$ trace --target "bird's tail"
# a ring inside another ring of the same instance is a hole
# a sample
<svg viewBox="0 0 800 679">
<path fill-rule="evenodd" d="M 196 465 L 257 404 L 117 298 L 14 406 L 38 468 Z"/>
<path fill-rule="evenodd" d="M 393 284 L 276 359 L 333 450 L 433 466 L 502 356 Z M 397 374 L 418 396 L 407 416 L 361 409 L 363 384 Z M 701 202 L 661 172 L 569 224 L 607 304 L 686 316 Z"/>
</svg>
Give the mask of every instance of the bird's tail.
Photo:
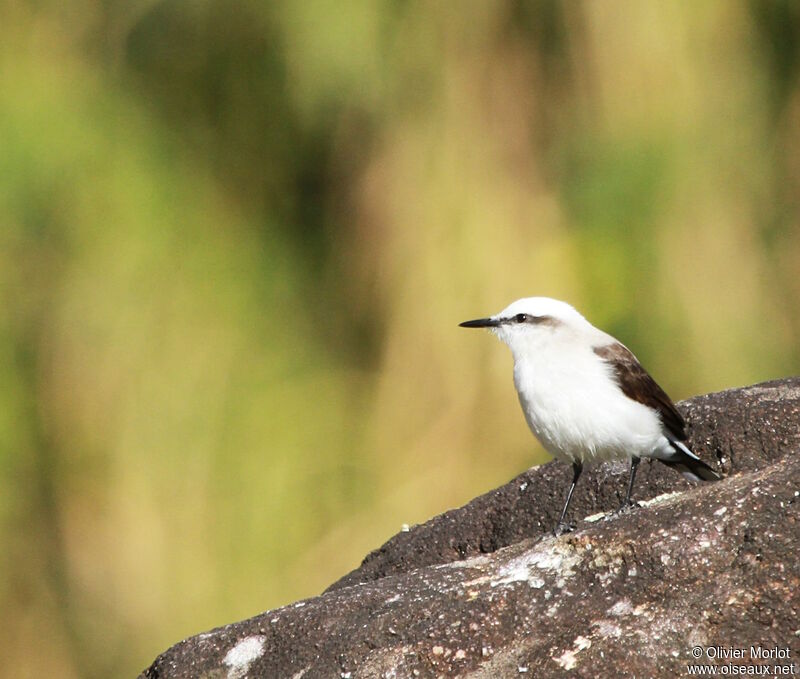
<svg viewBox="0 0 800 679">
<path fill-rule="evenodd" d="M 714 469 L 700 459 L 684 444 L 679 441 L 671 440 L 670 442 L 675 452 L 675 456 L 670 459 L 659 459 L 665 464 L 679 471 L 687 480 L 696 482 L 707 481 L 715 481 L 721 478 Z"/>
</svg>

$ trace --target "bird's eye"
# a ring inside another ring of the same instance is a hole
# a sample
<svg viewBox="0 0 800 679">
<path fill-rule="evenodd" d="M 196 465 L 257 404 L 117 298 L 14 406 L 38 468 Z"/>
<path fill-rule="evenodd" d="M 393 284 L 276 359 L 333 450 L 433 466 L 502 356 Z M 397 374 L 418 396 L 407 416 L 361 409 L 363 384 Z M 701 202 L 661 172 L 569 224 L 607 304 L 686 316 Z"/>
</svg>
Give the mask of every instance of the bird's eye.
<svg viewBox="0 0 800 679">
<path fill-rule="evenodd" d="M 518 313 L 514 318 L 514 320 L 518 323 L 522 323 L 526 322 L 527 318 L 527 314 L 522 313 Z"/>
</svg>

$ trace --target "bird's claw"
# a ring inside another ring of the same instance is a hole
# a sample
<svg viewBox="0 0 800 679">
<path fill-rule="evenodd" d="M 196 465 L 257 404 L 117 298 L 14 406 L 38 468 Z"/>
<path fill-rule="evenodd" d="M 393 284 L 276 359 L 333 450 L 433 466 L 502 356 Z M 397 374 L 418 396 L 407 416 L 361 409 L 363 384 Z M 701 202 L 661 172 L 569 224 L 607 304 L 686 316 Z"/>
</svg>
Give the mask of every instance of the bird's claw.
<svg viewBox="0 0 800 679">
<path fill-rule="evenodd" d="M 560 521 L 556 526 L 553 531 L 554 536 L 558 537 L 558 536 L 574 531 L 576 528 L 576 524 L 573 522 L 564 522 Z"/>
<path fill-rule="evenodd" d="M 612 516 L 623 515 L 629 513 L 640 506 L 638 502 L 631 500 L 627 500 L 622 503 L 618 509 L 613 512 Z"/>
</svg>

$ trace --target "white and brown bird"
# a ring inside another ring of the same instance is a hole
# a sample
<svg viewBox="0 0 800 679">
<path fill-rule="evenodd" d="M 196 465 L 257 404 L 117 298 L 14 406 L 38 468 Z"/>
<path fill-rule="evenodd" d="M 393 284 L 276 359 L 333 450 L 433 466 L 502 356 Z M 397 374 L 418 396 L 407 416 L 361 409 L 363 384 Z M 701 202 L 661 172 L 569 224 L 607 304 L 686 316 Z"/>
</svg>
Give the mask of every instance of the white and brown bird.
<svg viewBox="0 0 800 679">
<path fill-rule="evenodd" d="M 560 518 L 554 532 L 558 534 L 574 529 L 574 525 L 566 522 L 568 507 L 585 462 L 630 459 L 631 467 L 627 492 L 620 511 L 633 506 L 631 498 L 637 466 L 642 457 L 655 459 L 677 470 L 690 481 L 711 481 L 720 479 L 717 473 L 690 450 L 687 444 L 684 420 L 668 396 L 640 364 L 631 351 L 613 337 L 595 327 L 568 303 L 544 297 L 519 299 L 494 316 L 460 323 L 462 327 L 489 329 L 511 348 L 514 360 L 514 381 L 526 420 L 532 432 L 553 457 L 572 465 L 573 477 Z"/>
</svg>

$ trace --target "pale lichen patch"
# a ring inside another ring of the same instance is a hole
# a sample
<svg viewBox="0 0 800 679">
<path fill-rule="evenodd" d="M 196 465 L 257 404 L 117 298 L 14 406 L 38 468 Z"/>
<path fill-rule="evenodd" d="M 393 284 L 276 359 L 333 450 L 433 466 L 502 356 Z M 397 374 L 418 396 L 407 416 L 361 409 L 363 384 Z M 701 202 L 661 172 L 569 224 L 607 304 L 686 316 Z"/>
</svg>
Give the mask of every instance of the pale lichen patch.
<svg viewBox="0 0 800 679">
<path fill-rule="evenodd" d="M 666 493 L 662 494 L 648 500 L 639 501 L 640 507 L 647 507 L 663 503 L 674 498 L 679 497 L 684 494 L 682 493 L 684 492 L 676 491 Z"/>
<path fill-rule="evenodd" d="M 266 637 L 261 635 L 253 635 L 245 638 L 240 641 L 233 647 L 229 650 L 223 659 L 223 663 L 228 666 L 227 679 L 240 679 L 246 675 L 252 663 L 263 655 Z"/>
<path fill-rule="evenodd" d="M 491 582 L 492 587 L 518 582 L 527 582 L 533 588 L 542 588 L 545 584 L 545 580 L 542 576 L 549 574 L 556 576 L 556 586 L 562 588 L 568 578 L 574 575 L 575 569 L 581 562 L 582 558 L 572 547 L 560 545 L 559 543 L 551 543 L 542 548 L 532 550 L 512 559 L 498 570 L 497 577 L 493 578 Z"/>
<path fill-rule="evenodd" d="M 555 662 L 560 665 L 566 670 L 570 670 L 574 668 L 577 663 L 577 656 L 580 651 L 590 648 L 592 644 L 591 640 L 583 636 L 579 635 L 573 642 L 573 649 L 565 651 L 560 657 L 554 659 Z"/>
<path fill-rule="evenodd" d="M 578 651 L 583 650 L 589 648 L 592 644 L 591 640 L 581 635 L 579 635 L 574 641 L 574 646 Z"/>
<path fill-rule="evenodd" d="M 585 517 L 584 520 L 585 522 L 592 523 L 599 521 L 612 514 L 609 512 L 601 512 Z"/>
<path fill-rule="evenodd" d="M 611 620 L 601 620 L 594 623 L 593 624 L 598 635 L 605 638 L 612 637 L 617 638 L 622 636 L 622 628 Z"/>
<path fill-rule="evenodd" d="M 630 601 L 627 599 L 621 599 L 608 609 L 608 613 L 616 617 L 619 617 L 631 614 L 633 612 L 633 608 Z"/>
<path fill-rule="evenodd" d="M 647 507 L 660 504 L 668 501 L 674 498 L 679 497 L 684 493 L 677 491 L 665 493 L 650 499 L 639 501 L 638 504 L 641 507 Z M 585 522 L 592 523 L 597 522 L 603 519 L 613 516 L 613 512 L 599 512 L 583 518 Z"/>
</svg>

